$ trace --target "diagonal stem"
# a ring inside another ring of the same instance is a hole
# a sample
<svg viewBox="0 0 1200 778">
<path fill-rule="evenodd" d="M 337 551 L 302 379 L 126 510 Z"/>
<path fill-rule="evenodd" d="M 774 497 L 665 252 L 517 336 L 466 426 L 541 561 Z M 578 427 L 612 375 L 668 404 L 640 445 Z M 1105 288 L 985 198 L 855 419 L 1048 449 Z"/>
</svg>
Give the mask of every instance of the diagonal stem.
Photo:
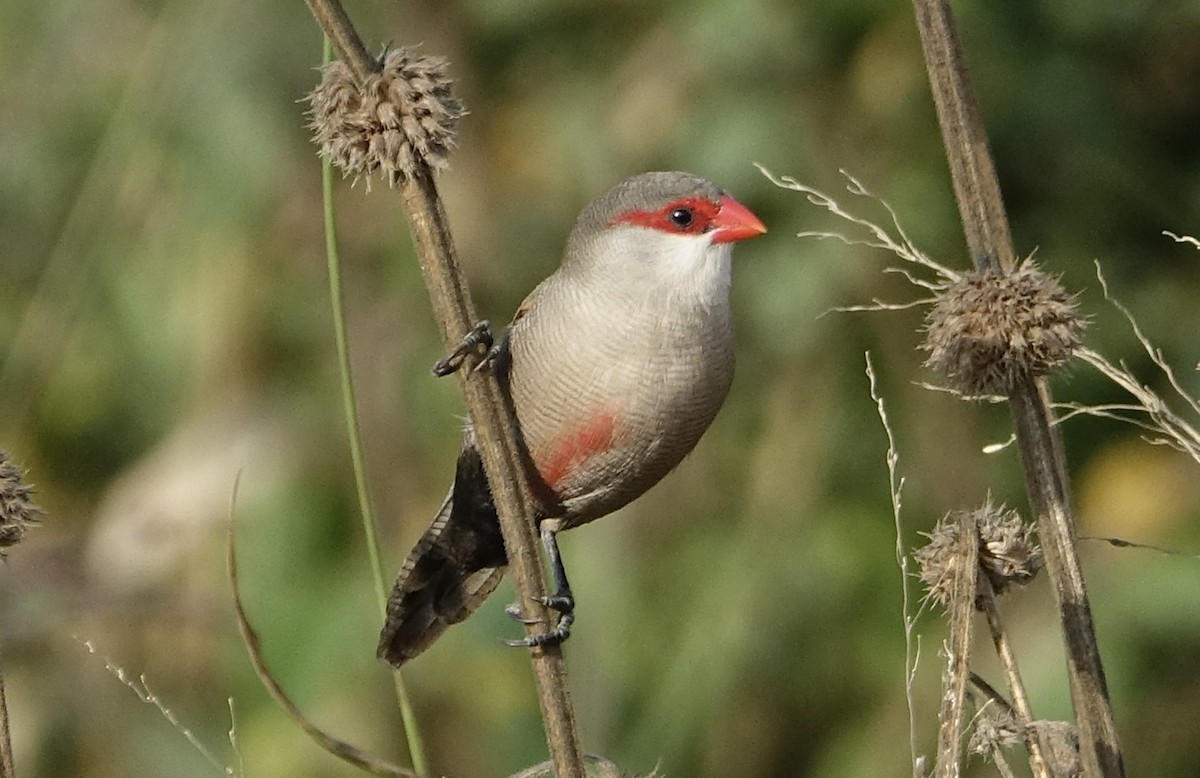
<svg viewBox="0 0 1200 778">
<path fill-rule="evenodd" d="M 986 574 L 981 570 L 980 579 L 980 596 L 976 599 L 986 617 L 994 646 L 1008 685 L 1012 700 L 1011 709 L 1014 717 L 1021 728 L 1021 733 L 1028 752 L 1031 771 L 1035 778 L 1053 778 L 1047 766 L 1039 734 L 1034 724 L 1034 720 L 1026 691 L 1019 672 L 1014 651 L 1001 618 L 993 587 Z"/>
<path fill-rule="evenodd" d="M 458 378 L 472 422 L 498 516 L 509 562 L 516 581 L 518 594 L 544 623 L 550 623 L 552 612 L 538 601 L 548 593 L 538 550 L 533 496 L 529 494 L 525 459 L 513 410 L 495 378 L 469 370 L 459 370 Z M 421 269 L 440 330 L 449 346 L 457 345 L 478 321 L 460 268 L 445 213 L 429 165 L 419 159 L 411 176 L 398 182 Z M 558 778 L 584 778 L 583 756 L 570 697 L 565 664 L 560 646 L 541 646 L 530 652 L 551 758 Z M 380 65 L 368 54 L 339 0 L 306 0 L 314 16 L 360 83 Z M 527 635 L 540 629 L 533 624 L 527 626 Z"/>
<path fill-rule="evenodd" d="M 553 613 L 539 601 L 548 591 L 538 549 L 533 499 L 528 490 L 524 457 L 512 408 L 494 377 L 468 369 L 456 371 L 472 421 L 505 541 L 510 567 L 515 575 L 519 597 L 542 623 L 552 623 Z M 399 186 L 434 313 L 447 344 L 458 343 L 477 321 L 433 177 L 427 165 L 421 164 L 415 174 Z M 545 646 L 532 649 L 532 661 L 550 753 L 558 778 L 584 778 L 583 757 L 573 711 L 561 647 Z M 527 625 L 527 635 L 541 628 L 537 623 Z"/>
<path fill-rule="evenodd" d="M 357 83 L 361 84 L 367 76 L 379 71 L 378 61 L 370 55 L 339 0 L 306 0 L 310 10 L 321 28 L 338 53 L 338 57 L 350 68 Z"/>
</svg>

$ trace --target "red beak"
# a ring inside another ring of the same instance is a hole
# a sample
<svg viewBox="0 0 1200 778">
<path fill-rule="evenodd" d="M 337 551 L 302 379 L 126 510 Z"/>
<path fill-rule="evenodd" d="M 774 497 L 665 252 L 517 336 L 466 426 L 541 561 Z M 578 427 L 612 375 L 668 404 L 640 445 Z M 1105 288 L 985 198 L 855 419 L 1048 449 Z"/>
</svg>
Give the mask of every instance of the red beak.
<svg viewBox="0 0 1200 778">
<path fill-rule="evenodd" d="M 712 222 L 716 229 L 713 235 L 712 243 L 729 243 L 752 238 L 767 232 L 766 226 L 746 207 L 728 195 L 723 195 L 718 203 L 719 209 L 717 216 Z"/>
</svg>

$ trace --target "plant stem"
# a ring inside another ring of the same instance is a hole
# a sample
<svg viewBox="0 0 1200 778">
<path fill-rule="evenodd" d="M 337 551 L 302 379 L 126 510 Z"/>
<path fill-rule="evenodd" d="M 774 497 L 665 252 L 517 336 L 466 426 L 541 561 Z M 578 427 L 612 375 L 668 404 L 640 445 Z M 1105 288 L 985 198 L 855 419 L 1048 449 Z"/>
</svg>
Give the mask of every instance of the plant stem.
<svg viewBox="0 0 1200 778">
<path fill-rule="evenodd" d="M 1017 385 L 1009 400 L 1032 508 L 1035 514 L 1063 628 L 1072 698 L 1079 735 L 1082 762 L 1086 776 L 1123 777 L 1123 763 L 1088 600 L 1074 542 L 1074 525 L 1068 480 L 1059 432 L 1051 423 L 1050 397 L 1043 378 L 1030 378 Z M 1016 266 L 1016 257 L 985 130 L 967 74 L 953 17 L 945 0 L 913 0 L 925 59 L 970 254 L 977 269 L 1009 272 Z"/>
<path fill-rule="evenodd" d="M 336 48 L 339 57 L 351 70 L 357 83 L 363 83 L 367 75 L 379 71 L 378 62 L 370 55 L 341 4 L 338 0 L 306 0 L 311 12 L 324 32 L 327 39 Z"/>
<path fill-rule="evenodd" d="M 868 351 L 865 356 L 870 395 L 876 404 L 877 413 L 884 428 L 888 444 L 886 459 L 896 538 L 895 552 L 898 566 L 901 572 L 902 614 L 905 642 L 905 693 L 908 712 L 910 759 L 914 778 L 922 778 L 918 768 L 916 722 L 913 684 L 916 671 L 917 649 L 914 645 L 915 618 L 911 612 L 911 577 L 909 573 L 908 558 L 904 546 L 901 516 L 902 494 L 904 479 L 898 473 L 899 458 L 893 430 L 887 414 L 883 398 L 878 389 L 876 374 Z"/>
<path fill-rule="evenodd" d="M 328 160 L 323 160 L 321 167 L 323 211 L 329 286 L 334 332 L 337 349 L 342 398 L 357 496 L 365 541 L 380 614 L 386 618 L 388 587 L 383 568 L 379 546 L 377 526 L 366 477 L 365 458 L 344 313 L 345 308 L 342 290 L 340 258 L 337 246 L 336 225 L 333 202 L 333 170 Z M 392 673 L 404 732 L 414 770 L 422 778 L 429 775 L 428 764 L 415 713 L 399 670 Z M 326 35 L 323 46 L 323 61 L 327 63 L 333 58 L 330 38 Z"/>
<path fill-rule="evenodd" d="M 456 373 L 471 417 L 504 538 L 510 568 L 514 574 L 520 599 L 541 622 L 527 625 L 528 635 L 538 631 L 556 615 L 538 601 L 548 592 L 537 543 L 533 503 L 527 484 L 526 458 L 513 411 L 497 381 L 492 376 L 474 372 L 469 363 Z M 477 320 L 461 270 L 432 172 L 424 163 L 400 187 L 434 313 L 448 346 L 456 346 Z M 550 753 L 558 778 L 584 778 L 583 756 L 573 712 L 564 660 L 559 645 L 532 649 L 531 656 Z"/>
<path fill-rule="evenodd" d="M 938 745 L 934 775 L 938 778 L 956 778 L 960 775 L 967 687 L 970 676 L 969 661 L 975 600 L 979 571 L 979 534 L 972 512 L 963 511 L 959 523 L 958 548 L 954 549 L 952 555 L 960 567 L 947 607 L 949 634 L 945 649 L 947 665 L 943 678 L 942 706 L 939 715 Z"/>
<path fill-rule="evenodd" d="M 498 516 L 508 558 L 522 602 L 541 622 L 526 625 L 527 634 L 532 634 L 553 620 L 556 614 L 538 601 L 548 593 L 536 537 L 534 503 L 527 486 L 525 454 L 513 411 L 497 381 L 489 375 L 474 373 L 469 362 L 457 375 L 472 422 Z M 399 184 L 421 268 L 437 323 L 449 348 L 454 348 L 478 321 L 460 268 L 444 211 L 429 165 L 419 160 L 412 175 Z M 550 754 L 558 778 L 584 778 L 583 755 L 574 718 L 564 660 L 559 645 L 531 649 L 531 657 Z M 361 84 L 367 74 L 378 71 L 379 63 L 370 57 L 338 0 L 306 0 L 317 21 Z"/>
<path fill-rule="evenodd" d="M 1035 778 L 1053 778 L 1046 764 L 1038 731 L 1033 724 L 1034 720 L 1026 691 L 1022 681 L 1012 647 L 1002 621 L 992 586 L 986 575 L 981 575 L 979 602 L 986 617 L 995 649 L 1005 676 L 1012 700 L 1011 707 L 1021 731 L 1029 756 L 1031 771 Z"/>
</svg>

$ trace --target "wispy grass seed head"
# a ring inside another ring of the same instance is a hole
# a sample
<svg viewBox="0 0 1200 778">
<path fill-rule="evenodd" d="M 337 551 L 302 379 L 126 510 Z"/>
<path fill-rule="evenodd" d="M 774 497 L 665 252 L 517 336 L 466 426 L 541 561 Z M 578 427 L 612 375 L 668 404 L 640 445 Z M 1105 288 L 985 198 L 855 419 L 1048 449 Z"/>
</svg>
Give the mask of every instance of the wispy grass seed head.
<svg viewBox="0 0 1200 778">
<path fill-rule="evenodd" d="M 930 353 L 925 363 L 967 395 L 1006 395 L 1024 378 L 1049 374 L 1067 362 L 1078 344 L 1087 320 L 1076 313 L 1076 301 L 1064 291 L 1060 283 L 1027 260 L 1012 273 L 976 272 L 963 275 L 938 295 L 935 305 L 926 318 L 926 337 L 921 347 Z"/>
<path fill-rule="evenodd" d="M 982 506 L 971 510 L 951 512 L 941 519 L 926 536 L 931 542 L 913 553 L 919 567 L 918 576 L 926 588 L 926 598 L 944 607 L 949 602 L 965 561 L 957 551 L 963 521 L 974 522 L 979 534 L 979 564 L 990 582 L 995 593 L 1000 594 L 1012 586 L 1025 584 L 1034 577 L 1043 564 L 1042 552 L 1033 539 L 1034 526 L 1023 521 L 1017 511 L 994 505 L 989 498 Z"/>
<path fill-rule="evenodd" d="M 386 49 L 381 59 L 381 71 L 368 76 L 362 85 L 357 84 L 350 69 L 338 60 L 323 66 L 321 83 L 307 96 L 312 120 L 309 125 L 322 157 L 331 161 L 346 176 L 365 177 L 380 171 L 390 186 L 410 178 L 421 160 L 434 168 L 444 168 L 448 163 L 449 152 L 455 144 L 457 122 L 466 113 L 461 101 L 454 95 L 446 59 L 414 55 L 404 48 Z"/>
<path fill-rule="evenodd" d="M 32 503 L 30 487 L 24 482 L 24 472 L 13 463 L 5 452 L 0 451 L 0 558 L 5 554 L 6 549 L 18 543 L 23 539 L 28 527 L 38 521 L 41 511 Z"/>
</svg>

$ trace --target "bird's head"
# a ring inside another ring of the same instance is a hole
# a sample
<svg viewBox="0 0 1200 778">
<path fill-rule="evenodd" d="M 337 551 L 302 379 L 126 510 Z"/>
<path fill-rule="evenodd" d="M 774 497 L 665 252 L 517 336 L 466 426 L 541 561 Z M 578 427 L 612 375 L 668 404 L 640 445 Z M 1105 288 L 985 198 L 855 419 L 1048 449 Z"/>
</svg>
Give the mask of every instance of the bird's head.
<svg viewBox="0 0 1200 778">
<path fill-rule="evenodd" d="M 630 284 L 671 285 L 702 291 L 714 287 L 728 288 L 731 244 L 766 233 L 766 227 L 751 211 L 707 179 L 683 172 L 651 172 L 629 177 L 589 204 L 582 212 L 567 243 L 562 269 L 567 272 L 594 273 L 620 277 Z"/>
</svg>

